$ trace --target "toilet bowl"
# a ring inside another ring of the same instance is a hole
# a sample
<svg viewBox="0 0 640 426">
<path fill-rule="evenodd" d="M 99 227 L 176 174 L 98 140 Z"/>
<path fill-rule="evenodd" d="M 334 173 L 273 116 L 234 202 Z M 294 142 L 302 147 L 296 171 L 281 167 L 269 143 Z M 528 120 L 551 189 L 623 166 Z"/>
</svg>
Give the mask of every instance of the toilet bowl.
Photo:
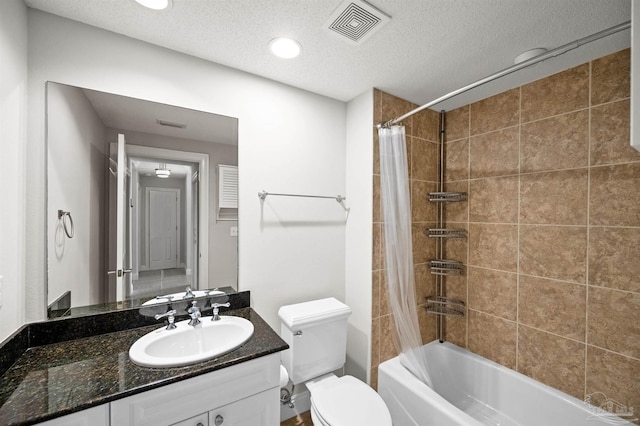
<svg viewBox="0 0 640 426">
<path fill-rule="evenodd" d="M 347 375 L 339 378 L 332 374 L 306 383 L 311 395 L 311 416 L 314 426 L 391 426 L 392 422 L 389 411 L 381 397 L 371 388 L 363 382 L 352 376 Z"/>
<path fill-rule="evenodd" d="M 288 373 L 289 378 L 294 385 L 304 382 L 311 395 L 311 417 L 315 426 L 392 426 L 390 412 L 381 397 L 368 385 L 352 376 L 337 377 L 333 372 L 343 367 L 346 357 L 347 320 L 352 311 L 349 307 L 333 297 L 281 307 L 278 313 L 281 320 L 281 336 L 291 348 L 281 353 L 281 360 Z"/>
</svg>

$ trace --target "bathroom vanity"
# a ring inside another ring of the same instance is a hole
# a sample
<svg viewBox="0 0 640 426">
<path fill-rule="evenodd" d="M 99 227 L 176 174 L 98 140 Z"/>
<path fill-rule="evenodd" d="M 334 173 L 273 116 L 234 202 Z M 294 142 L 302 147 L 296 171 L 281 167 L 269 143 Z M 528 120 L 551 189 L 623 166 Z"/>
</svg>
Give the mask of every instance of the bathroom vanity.
<svg viewBox="0 0 640 426">
<path fill-rule="evenodd" d="M 224 426 L 241 424 L 262 425 L 279 425 L 279 390 L 280 352 L 289 346 L 248 305 L 248 294 L 245 307 L 237 308 L 238 304 L 232 304 L 232 309 L 220 314 L 239 316 L 251 321 L 255 333 L 243 346 L 214 359 L 182 367 L 164 368 L 139 367 L 129 359 L 128 351 L 131 345 L 142 336 L 162 326 L 161 322 L 139 316 L 137 310 L 29 324 L 18 331 L 0 347 L 0 425 L 89 425 L 93 426 L 162 425 Z"/>
<path fill-rule="evenodd" d="M 40 424 L 44 426 L 82 425 L 91 426 L 141 426 L 170 425 L 181 426 L 246 425 L 259 426 L 278 425 L 280 417 L 278 376 L 273 372 L 279 372 L 279 354 L 272 354 L 263 357 L 189 379 L 137 394 L 45 422 Z"/>
</svg>

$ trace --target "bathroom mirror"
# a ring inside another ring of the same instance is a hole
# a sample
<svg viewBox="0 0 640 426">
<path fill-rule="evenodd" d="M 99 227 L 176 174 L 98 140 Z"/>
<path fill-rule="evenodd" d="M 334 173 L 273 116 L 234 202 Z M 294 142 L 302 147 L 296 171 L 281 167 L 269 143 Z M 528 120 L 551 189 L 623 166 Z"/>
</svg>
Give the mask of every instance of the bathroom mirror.
<svg viewBox="0 0 640 426">
<path fill-rule="evenodd" d="M 155 296 L 180 295 L 189 287 L 194 293 L 220 288 L 229 293 L 237 290 L 237 139 L 238 122 L 235 118 L 51 82 L 46 84 L 47 194 L 47 303 L 48 317 L 139 306 L 157 300 Z"/>
</svg>

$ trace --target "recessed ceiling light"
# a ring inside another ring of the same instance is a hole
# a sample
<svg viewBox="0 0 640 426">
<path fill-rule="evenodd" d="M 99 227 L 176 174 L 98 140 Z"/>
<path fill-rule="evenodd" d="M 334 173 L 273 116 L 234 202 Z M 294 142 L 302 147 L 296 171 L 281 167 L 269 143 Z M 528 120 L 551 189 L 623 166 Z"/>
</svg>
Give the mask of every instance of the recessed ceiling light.
<svg viewBox="0 0 640 426">
<path fill-rule="evenodd" d="M 171 0 L 135 0 L 137 3 L 141 4 L 141 5 L 154 10 L 161 10 L 168 9 L 171 5 Z"/>
<path fill-rule="evenodd" d="M 299 55 L 301 51 L 301 45 L 296 41 L 292 39 L 286 38 L 277 38 L 272 40 L 269 44 L 270 49 L 273 54 L 281 58 L 289 59 L 293 58 Z"/>
</svg>

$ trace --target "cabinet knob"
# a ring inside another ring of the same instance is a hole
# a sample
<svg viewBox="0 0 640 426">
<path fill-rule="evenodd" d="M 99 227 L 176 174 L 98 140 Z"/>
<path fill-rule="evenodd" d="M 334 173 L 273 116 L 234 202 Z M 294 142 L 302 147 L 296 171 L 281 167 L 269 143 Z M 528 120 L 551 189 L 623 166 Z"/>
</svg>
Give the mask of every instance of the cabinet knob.
<svg viewBox="0 0 640 426">
<path fill-rule="evenodd" d="M 215 426 L 219 426 L 223 424 L 224 420 L 224 419 L 221 415 L 217 415 L 215 418 Z"/>
</svg>

